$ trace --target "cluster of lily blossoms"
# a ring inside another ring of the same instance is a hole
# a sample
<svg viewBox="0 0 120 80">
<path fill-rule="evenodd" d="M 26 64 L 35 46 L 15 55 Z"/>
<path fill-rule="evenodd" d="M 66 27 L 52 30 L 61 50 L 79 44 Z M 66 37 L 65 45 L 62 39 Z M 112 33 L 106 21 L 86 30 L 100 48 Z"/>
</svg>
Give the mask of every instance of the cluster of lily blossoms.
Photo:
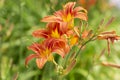
<svg viewBox="0 0 120 80">
<path fill-rule="evenodd" d="M 110 52 L 109 44 L 110 40 L 113 44 L 114 40 L 119 40 L 120 38 L 120 36 L 117 36 L 115 32 L 115 31 L 100 32 L 99 34 L 93 34 L 91 30 L 85 30 L 81 33 L 79 33 L 79 27 L 75 26 L 74 23 L 75 20 L 73 19 L 77 18 L 83 21 L 87 22 L 87 13 L 86 9 L 83 8 L 79 6 L 77 7 L 75 7 L 76 2 L 68 2 L 68 3 L 64 5 L 62 10 L 59 10 L 57 11 L 52 15 L 45 17 L 40 21 L 48 23 L 44 29 L 40 29 L 33 32 L 32 35 L 37 38 L 44 38 L 44 40 L 42 42 L 38 43 L 37 42 L 32 44 L 32 45 L 28 47 L 28 49 L 33 51 L 36 54 L 32 54 L 27 57 L 25 61 L 25 65 L 27 66 L 29 61 L 34 58 L 36 58 L 36 63 L 38 68 L 41 70 L 47 61 L 51 61 L 56 65 L 58 65 L 55 60 L 54 58 L 54 54 L 58 54 L 59 55 L 63 58 L 69 53 L 71 49 L 74 45 L 78 45 L 81 39 L 81 41 L 88 37 L 89 37 L 88 41 L 84 42 L 83 41 L 83 45 L 79 45 L 80 47 L 79 46 L 80 51 L 86 43 L 93 39 L 94 40 L 96 39 L 105 40 L 103 39 L 107 40 L 108 44 L 108 52 Z M 69 70 L 72 67 L 75 61 L 73 61 L 68 68 Z M 78 51 L 79 54 L 79 49 Z M 76 54 L 77 56 L 77 53 Z"/>
<path fill-rule="evenodd" d="M 56 11 L 54 14 L 43 18 L 41 21 L 43 22 L 47 22 L 46 28 L 44 29 L 37 30 L 32 33 L 33 36 L 39 38 L 44 38 L 44 41 L 39 43 L 34 43 L 30 46 L 27 48 L 31 50 L 36 53 L 34 54 L 32 54 L 27 57 L 25 63 L 25 65 L 28 65 L 28 63 L 31 59 L 36 58 L 36 63 L 38 67 L 39 68 L 41 69 L 47 61 L 52 61 L 56 64 L 55 60 L 54 59 L 53 54 L 56 53 L 60 55 L 60 56 L 64 58 L 65 55 L 69 53 L 70 49 L 73 45 L 77 44 L 79 36 L 79 35 L 76 34 L 77 30 L 78 31 L 77 27 L 74 26 L 74 20 L 75 18 L 79 18 L 79 19 L 87 21 L 87 12 L 84 8 L 80 7 L 75 7 L 74 9 L 74 7 L 76 3 L 74 2 L 70 2 L 66 4 L 63 8 L 63 10 Z"/>
</svg>

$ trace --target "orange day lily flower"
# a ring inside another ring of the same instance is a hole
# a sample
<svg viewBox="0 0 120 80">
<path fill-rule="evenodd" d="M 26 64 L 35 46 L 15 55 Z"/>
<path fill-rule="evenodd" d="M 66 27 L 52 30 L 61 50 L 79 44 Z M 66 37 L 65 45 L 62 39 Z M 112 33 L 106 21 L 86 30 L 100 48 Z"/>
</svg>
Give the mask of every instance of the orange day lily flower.
<svg viewBox="0 0 120 80">
<path fill-rule="evenodd" d="M 99 35 L 98 34 L 98 39 L 103 39 L 107 40 L 108 44 L 108 54 L 110 51 L 110 40 L 113 44 L 115 40 L 120 40 L 120 36 L 117 35 L 115 31 L 111 31 L 109 32 L 104 32 Z"/>
<path fill-rule="evenodd" d="M 35 54 L 32 54 L 27 57 L 25 61 L 25 63 L 26 67 L 28 63 L 31 59 L 36 58 L 36 63 L 39 69 L 40 68 L 41 69 L 47 61 L 53 61 L 54 59 L 52 53 L 56 53 L 63 57 L 68 53 L 69 49 L 69 47 L 64 40 L 60 39 L 56 39 L 50 38 L 51 39 L 46 39 L 46 40 L 39 44 L 40 43 L 34 43 L 30 46 L 27 48 L 35 52 Z"/>
<path fill-rule="evenodd" d="M 70 2 L 66 4 L 63 8 L 63 10 L 56 11 L 54 14 L 55 15 L 51 15 L 43 18 L 41 21 L 46 22 L 52 22 L 65 23 L 63 22 L 68 23 L 69 23 L 68 27 L 70 28 L 74 26 L 74 18 L 79 18 L 79 19 L 87 21 L 87 13 L 86 9 L 83 8 L 79 6 L 80 7 L 75 7 L 74 9 L 74 7 L 76 3 L 77 2 Z"/>
<path fill-rule="evenodd" d="M 36 37 L 49 38 L 59 38 L 63 35 L 66 34 L 67 30 L 68 30 L 67 27 L 65 27 L 66 24 L 61 25 L 61 24 L 54 22 L 49 23 L 47 25 L 47 29 L 45 29 L 37 30 L 33 32 L 33 36 Z"/>
<path fill-rule="evenodd" d="M 52 23 L 48 23 L 47 28 L 48 29 L 45 29 L 37 30 L 33 32 L 33 36 L 36 37 L 40 38 L 41 37 L 46 39 L 49 38 L 54 38 L 58 39 L 59 38 L 67 40 L 69 37 L 70 43 L 71 46 L 77 43 L 79 36 L 74 32 L 77 32 L 79 30 L 75 27 L 73 31 L 72 29 L 70 30 L 66 27 L 65 26 L 60 24 L 61 23 L 50 22 Z"/>
</svg>

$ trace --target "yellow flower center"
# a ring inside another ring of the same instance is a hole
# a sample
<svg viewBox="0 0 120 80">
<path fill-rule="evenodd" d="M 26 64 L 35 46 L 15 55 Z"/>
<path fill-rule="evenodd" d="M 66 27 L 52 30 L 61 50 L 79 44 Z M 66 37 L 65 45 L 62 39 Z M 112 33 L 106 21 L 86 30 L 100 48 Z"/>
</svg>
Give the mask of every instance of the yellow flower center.
<svg viewBox="0 0 120 80">
<path fill-rule="evenodd" d="M 54 58 L 51 53 L 51 50 L 47 48 L 47 49 L 42 52 L 40 56 L 40 57 L 45 58 L 49 61 L 52 61 Z"/>
<path fill-rule="evenodd" d="M 51 51 L 51 50 L 47 48 L 47 49 L 42 51 L 42 53 L 40 53 L 40 57 L 48 57 L 50 55 Z"/>
<path fill-rule="evenodd" d="M 70 45 L 75 45 L 78 40 L 78 37 L 72 37 L 70 40 Z"/>
<path fill-rule="evenodd" d="M 72 16 L 69 12 L 67 16 L 63 16 L 63 21 L 66 22 L 70 22 L 72 18 Z"/>
<path fill-rule="evenodd" d="M 51 36 L 51 37 L 58 38 L 60 37 L 60 34 L 59 34 L 57 29 L 54 30 L 56 31 L 52 31 Z"/>
<path fill-rule="evenodd" d="M 67 16 L 63 16 L 62 18 L 64 22 L 68 22 L 69 24 L 68 26 L 70 30 L 72 27 L 73 29 L 74 23 L 73 17 L 69 12 Z"/>
</svg>

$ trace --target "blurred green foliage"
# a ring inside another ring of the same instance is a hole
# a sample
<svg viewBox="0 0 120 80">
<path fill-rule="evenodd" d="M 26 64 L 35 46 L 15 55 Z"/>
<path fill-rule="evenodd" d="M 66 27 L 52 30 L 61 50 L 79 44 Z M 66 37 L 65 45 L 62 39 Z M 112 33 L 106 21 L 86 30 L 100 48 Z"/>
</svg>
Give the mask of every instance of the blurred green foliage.
<svg viewBox="0 0 120 80">
<path fill-rule="evenodd" d="M 49 62 L 46 64 L 44 68 L 40 70 L 36 67 L 35 60 L 31 61 L 28 68 L 25 67 L 24 63 L 26 56 L 33 52 L 28 50 L 27 51 L 27 46 L 31 44 L 32 42 L 37 41 L 39 40 L 37 39 L 32 37 L 32 31 L 36 30 L 37 29 L 45 27 L 45 23 L 40 22 L 40 21 L 44 16 L 49 15 L 50 15 L 57 10 L 62 8 L 62 7 L 65 3 L 71 1 L 69 0 L 0 0 L 0 80 L 57 80 L 58 76 L 55 72 L 54 69 L 54 65 Z M 95 59 L 95 56 L 99 56 L 99 55 L 103 49 L 107 47 L 107 46 L 105 41 L 95 41 L 90 43 L 85 46 L 86 49 L 83 50 L 78 57 L 76 66 L 74 68 L 70 73 L 61 80 L 119 80 L 120 78 L 119 76 L 120 70 L 115 68 L 107 67 L 101 65 L 100 62 L 102 61 L 106 61 L 115 63 L 120 64 L 120 51 L 119 53 L 120 47 L 120 42 L 117 42 L 113 45 L 111 45 L 111 53 L 109 57 L 107 54 L 107 50 L 105 51 L 105 55 L 103 55 L 99 60 Z M 99 24 L 102 19 L 105 19 L 104 25 L 113 15 L 116 18 L 113 23 L 109 26 L 108 30 L 116 30 L 118 35 L 119 33 L 120 35 L 120 18 L 119 13 L 120 15 L 120 9 L 118 9 L 114 7 L 110 7 L 110 5 L 103 0 L 98 0 L 97 3 L 88 10 L 88 14 L 89 18 L 88 23 L 89 23 L 89 27 L 94 30 Z M 77 1 L 75 0 L 70 0 L 73 1 Z M 103 6 L 103 5 L 107 5 L 108 6 Z M 76 4 L 79 5 L 79 3 Z M 58 58 L 58 56 L 55 57 Z"/>
</svg>

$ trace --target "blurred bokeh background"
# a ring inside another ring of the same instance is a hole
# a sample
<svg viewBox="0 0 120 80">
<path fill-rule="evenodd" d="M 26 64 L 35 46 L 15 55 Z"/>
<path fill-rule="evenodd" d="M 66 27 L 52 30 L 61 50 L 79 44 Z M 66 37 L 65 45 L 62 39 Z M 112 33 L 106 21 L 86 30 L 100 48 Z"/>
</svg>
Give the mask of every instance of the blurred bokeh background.
<svg viewBox="0 0 120 80">
<path fill-rule="evenodd" d="M 45 23 L 40 22 L 41 19 L 47 15 L 50 15 L 57 10 L 61 9 L 64 4 L 70 1 L 74 1 L 78 3 L 76 4 L 82 6 L 88 10 L 88 21 L 89 27 L 93 29 L 97 27 L 102 19 L 104 19 L 104 23 L 106 23 L 111 17 L 115 17 L 115 20 L 111 23 L 106 31 L 109 30 L 107 31 L 115 30 L 119 36 L 120 34 L 120 0 L 0 0 L 0 80 L 57 80 L 56 76 L 55 75 L 52 63 L 48 62 L 43 69 L 39 70 L 36 65 L 34 59 L 29 63 L 29 67 L 27 69 L 24 64 L 25 59 L 28 55 L 32 53 L 32 51 L 27 50 L 27 46 L 29 46 L 32 42 L 37 41 L 39 40 L 37 39 L 32 37 L 32 35 L 31 35 L 33 31 L 40 28 L 45 27 Z M 65 80 L 120 80 L 120 69 L 118 68 L 107 67 L 102 65 L 101 64 L 102 61 L 111 62 L 120 65 L 120 41 L 115 42 L 113 46 L 111 43 L 111 53 L 109 57 L 107 54 L 107 50 L 106 50 L 104 55 L 100 57 L 100 59 L 95 60 L 95 56 L 99 56 L 102 50 L 107 47 L 106 41 L 99 41 L 99 40 L 90 43 L 86 45 L 86 48 L 82 51 L 80 56 L 78 56 L 78 60 L 76 65 L 72 71 L 66 76 L 62 79 Z"/>
</svg>

